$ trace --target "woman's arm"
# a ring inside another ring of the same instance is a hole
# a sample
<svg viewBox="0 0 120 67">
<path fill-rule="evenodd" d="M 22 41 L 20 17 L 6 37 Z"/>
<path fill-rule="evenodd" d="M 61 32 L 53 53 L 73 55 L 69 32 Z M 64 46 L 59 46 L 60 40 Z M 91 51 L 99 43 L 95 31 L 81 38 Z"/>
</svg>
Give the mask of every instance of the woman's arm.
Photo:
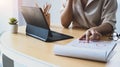
<svg viewBox="0 0 120 67">
<path fill-rule="evenodd" d="M 101 36 L 106 34 L 109 33 L 113 32 L 114 28 L 113 30 L 112 24 L 111 26 L 109 23 L 103 23 L 105 24 L 101 24 L 100 26 L 93 27 L 87 30 L 80 38 L 80 40 L 86 40 L 88 43 L 90 39 L 91 40 L 93 41 L 96 40 L 94 41 L 99 40 L 100 40 Z"/>
<path fill-rule="evenodd" d="M 73 0 L 67 0 L 67 2 L 63 11 L 61 14 L 61 23 L 63 27 L 68 28 L 71 22 L 73 17 L 72 4 Z"/>
<path fill-rule="evenodd" d="M 113 32 L 115 28 L 116 19 L 115 15 L 116 17 L 117 4 L 117 0 L 105 0 L 104 2 L 103 11 L 102 9 L 101 21 L 102 19 L 101 25 L 94 27 L 91 28 L 86 31 L 80 38 L 80 39 L 84 39 L 88 42 L 90 40 L 99 40 L 102 34 L 103 35 L 108 34 Z"/>
</svg>

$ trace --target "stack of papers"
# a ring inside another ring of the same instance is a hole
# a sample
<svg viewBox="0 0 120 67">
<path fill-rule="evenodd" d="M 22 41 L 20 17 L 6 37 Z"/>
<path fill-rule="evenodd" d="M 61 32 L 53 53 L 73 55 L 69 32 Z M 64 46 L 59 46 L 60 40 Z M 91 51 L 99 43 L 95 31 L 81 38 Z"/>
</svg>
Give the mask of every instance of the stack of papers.
<svg viewBox="0 0 120 67">
<path fill-rule="evenodd" d="M 61 45 L 55 45 L 53 50 L 56 55 L 66 56 L 80 58 L 94 60 L 107 62 L 111 57 L 113 53 L 114 47 L 115 49 L 116 43 L 113 41 L 99 41 L 95 42 L 91 41 L 88 43 L 85 42 L 85 41 L 77 39 L 74 40 L 66 45 L 65 46 Z"/>
</svg>

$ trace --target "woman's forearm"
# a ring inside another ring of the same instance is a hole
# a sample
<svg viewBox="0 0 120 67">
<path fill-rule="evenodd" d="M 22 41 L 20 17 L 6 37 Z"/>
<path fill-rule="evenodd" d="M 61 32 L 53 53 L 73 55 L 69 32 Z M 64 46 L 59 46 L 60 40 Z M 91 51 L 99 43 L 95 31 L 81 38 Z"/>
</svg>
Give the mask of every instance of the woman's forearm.
<svg viewBox="0 0 120 67">
<path fill-rule="evenodd" d="M 112 26 L 112 25 L 109 24 L 109 23 L 106 23 L 102 24 L 100 26 L 96 27 L 96 30 L 100 33 L 104 35 L 110 33 L 112 33 L 114 30 Z"/>
<path fill-rule="evenodd" d="M 72 20 L 73 11 L 72 10 L 72 1 L 74 0 L 67 0 L 67 2 L 64 10 L 61 14 L 61 24 L 66 28 L 69 26 Z"/>
</svg>

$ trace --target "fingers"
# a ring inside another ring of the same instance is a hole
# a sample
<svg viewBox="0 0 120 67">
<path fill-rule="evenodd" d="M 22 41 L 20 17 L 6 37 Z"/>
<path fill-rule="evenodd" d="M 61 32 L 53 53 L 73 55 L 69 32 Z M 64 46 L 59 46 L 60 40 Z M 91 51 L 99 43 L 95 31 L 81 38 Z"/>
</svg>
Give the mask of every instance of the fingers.
<svg viewBox="0 0 120 67">
<path fill-rule="evenodd" d="M 88 43 L 89 42 L 89 38 L 91 34 L 91 31 L 88 30 L 86 33 L 86 42 Z"/>
<path fill-rule="evenodd" d="M 81 40 L 85 40 L 85 38 L 86 34 L 84 34 L 78 39 Z"/>
<path fill-rule="evenodd" d="M 80 38 L 80 40 L 87 40 L 85 41 L 89 42 L 89 38 L 91 34 L 89 30 L 87 30 Z"/>
<path fill-rule="evenodd" d="M 80 40 L 86 40 L 86 42 L 89 42 L 89 40 L 95 41 L 100 40 L 100 38 L 102 35 L 98 32 L 95 30 L 91 28 L 92 29 L 87 30 L 80 38 Z"/>
<path fill-rule="evenodd" d="M 51 4 L 46 3 L 43 8 L 44 13 L 47 14 L 49 11 L 51 7 Z"/>
<path fill-rule="evenodd" d="M 100 38 L 102 35 L 98 32 L 96 30 L 92 30 L 91 32 L 92 34 L 90 38 L 90 40 L 94 41 L 99 40 L 100 40 Z"/>
</svg>

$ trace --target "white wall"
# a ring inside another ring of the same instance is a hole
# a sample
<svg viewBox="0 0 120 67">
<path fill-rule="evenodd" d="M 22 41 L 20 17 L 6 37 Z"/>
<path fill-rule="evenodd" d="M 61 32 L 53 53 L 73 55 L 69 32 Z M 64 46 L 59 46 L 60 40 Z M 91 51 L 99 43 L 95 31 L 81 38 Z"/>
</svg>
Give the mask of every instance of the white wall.
<svg viewBox="0 0 120 67">
<path fill-rule="evenodd" d="M 17 2 L 18 4 L 17 0 L 0 0 L 0 31 L 5 30 L 7 30 L 8 26 L 9 19 L 10 17 L 14 17 L 18 18 L 17 13 L 18 15 L 18 6 Z"/>
<path fill-rule="evenodd" d="M 117 32 L 119 32 L 120 34 L 120 0 L 116 0 L 118 1 L 118 7 L 116 15 L 117 21 L 116 28 L 117 26 Z"/>
<path fill-rule="evenodd" d="M 7 26 L 8 24 L 8 18 L 11 17 L 17 17 L 18 11 L 17 12 L 18 8 L 18 7 L 17 3 L 18 5 L 17 1 L 19 0 L 0 0 L 0 32 L 2 28 L 3 29 L 6 29 L 3 27 L 9 27 Z M 51 0 L 50 4 L 51 2 L 52 4 L 52 9 L 50 10 L 51 14 L 51 24 L 54 24 L 61 25 L 60 22 L 60 10 L 62 6 L 62 2 L 61 1 L 63 0 Z M 43 5 L 44 2 L 48 0 L 23 0 L 22 4 L 23 2 L 23 5 L 28 6 L 35 6 L 35 2 L 36 2 L 40 5 L 39 6 Z M 117 17 L 117 22 L 116 27 L 117 25 L 117 31 L 120 32 L 120 27 L 119 24 L 120 26 L 120 21 L 119 16 L 120 18 L 120 12 L 119 14 L 120 10 L 120 0 L 118 0 L 118 10 L 116 15 Z M 19 20 L 21 24 L 22 25 L 26 23 L 22 20 L 25 20 L 23 18 L 19 18 Z M 20 15 L 21 17 L 21 14 Z"/>
</svg>

